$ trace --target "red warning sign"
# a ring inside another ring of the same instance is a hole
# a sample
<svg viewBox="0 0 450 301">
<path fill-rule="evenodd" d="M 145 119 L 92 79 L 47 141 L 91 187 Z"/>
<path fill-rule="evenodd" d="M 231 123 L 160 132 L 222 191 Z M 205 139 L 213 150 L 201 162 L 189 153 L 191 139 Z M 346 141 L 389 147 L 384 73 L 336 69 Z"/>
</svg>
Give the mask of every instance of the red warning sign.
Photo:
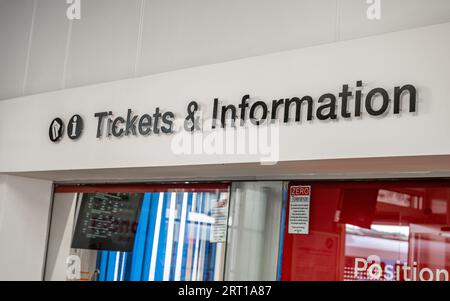
<svg viewBox="0 0 450 301">
<path fill-rule="evenodd" d="M 290 202 L 289 209 L 288 232 L 290 234 L 309 234 L 310 203 L 311 191 L 311 186 L 290 186 Z"/>
<path fill-rule="evenodd" d="M 309 196 L 310 194 L 310 192 L 311 186 L 291 186 L 290 193 L 291 196 Z"/>
</svg>

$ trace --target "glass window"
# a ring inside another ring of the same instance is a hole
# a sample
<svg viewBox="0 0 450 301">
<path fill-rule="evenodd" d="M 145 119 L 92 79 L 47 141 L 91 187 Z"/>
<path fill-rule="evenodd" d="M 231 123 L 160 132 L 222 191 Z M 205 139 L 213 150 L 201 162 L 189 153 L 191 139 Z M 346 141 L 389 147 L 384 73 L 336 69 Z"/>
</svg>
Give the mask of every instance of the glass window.
<svg viewBox="0 0 450 301">
<path fill-rule="evenodd" d="M 149 187 L 148 193 L 144 187 L 138 192 L 125 192 L 127 188 L 117 190 L 76 193 L 55 193 L 45 277 L 46 280 L 93 280 L 106 281 L 139 280 L 151 281 L 172 280 L 200 281 L 205 280 L 222 280 L 224 271 L 225 245 L 227 233 L 228 205 L 229 198 L 228 185 L 204 189 L 193 187 L 160 190 Z"/>
<path fill-rule="evenodd" d="M 355 281 L 365 280 L 382 281 L 410 281 L 449 280 L 450 260 L 450 183 L 435 181 L 395 181 L 390 182 L 331 182 L 311 183 L 311 196 L 309 234 L 289 234 L 286 221 L 284 246 L 282 261 L 282 280 L 332 280 Z M 305 183 L 292 183 L 291 185 L 305 185 Z"/>
<path fill-rule="evenodd" d="M 233 182 L 231 188 L 231 204 L 225 280 L 276 280 L 279 249 L 280 226 L 282 206 L 282 181 L 274 182 L 260 181 L 262 182 Z"/>
</svg>

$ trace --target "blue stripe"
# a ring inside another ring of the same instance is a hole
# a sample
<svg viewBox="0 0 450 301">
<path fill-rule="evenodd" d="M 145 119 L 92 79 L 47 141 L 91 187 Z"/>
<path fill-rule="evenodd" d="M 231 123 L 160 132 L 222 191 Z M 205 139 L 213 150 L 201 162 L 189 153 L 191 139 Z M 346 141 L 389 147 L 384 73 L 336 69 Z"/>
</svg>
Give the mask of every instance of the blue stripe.
<svg viewBox="0 0 450 301">
<path fill-rule="evenodd" d="M 151 203 L 149 215 L 149 220 L 147 234 L 147 239 L 145 249 L 143 264 L 142 280 L 148 280 L 149 278 L 150 267 L 152 251 L 155 232 L 156 221 L 158 205 L 159 197 L 160 193 L 151 193 Z"/>
<path fill-rule="evenodd" d="M 99 281 L 106 281 L 107 266 L 108 258 L 108 251 L 101 251 L 99 252 L 100 256 L 100 264 Z"/>
<path fill-rule="evenodd" d="M 211 243 L 211 253 L 209 267 L 210 265 L 210 276 L 205 280 L 210 281 L 214 281 L 215 271 L 215 263 L 217 247 L 217 243 Z"/>
<path fill-rule="evenodd" d="M 127 252 L 123 252 L 122 254 L 122 258 L 119 272 L 120 272 L 120 279 L 121 281 L 125 280 L 125 276 L 127 268 L 127 264 L 126 266 L 127 260 Z"/>
<path fill-rule="evenodd" d="M 206 235 L 205 249 L 204 256 L 203 275 L 203 280 L 206 280 L 208 276 L 208 271 L 209 253 L 209 249 L 210 243 L 208 239 L 208 235 L 210 234 L 210 227 L 208 226 L 205 227 Z"/>
<path fill-rule="evenodd" d="M 190 221 L 189 220 L 189 215 L 192 209 L 193 195 L 193 193 L 188 193 L 188 203 L 186 213 L 186 225 L 185 229 L 183 254 L 182 262 L 181 275 L 180 279 L 181 281 L 185 281 L 186 274 L 186 270 L 187 256 L 189 245 L 189 233 L 190 229 L 192 226 Z"/>
<path fill-rule="evenodd" d="M 203 243 L 203 239 L 201 238 L 206 237 L 205 231 L 206 232 L 207 232 L 208 224 L 205 222 L 200 222 L 199 248 L 199 252 L 198 254 L 199 256 L 197 266 L 198 270 L 201 272 L 202 278 L 204 274 L 204 271 L 199 270 L 201 263 L 205 263 L 205 257 L 207 250 L 207 245 L 205 241 L 205 247 L 203 255 L 203 257 L 199 257 L 201 256 L 201 247 Z M 202 208 L 201 212 L 202 216 L 204 216 L 206 212 L 207 208 L 206 209 L 207 198 L 207 194 L 206 193 L 202 193 L 202 200 L 201 204 Z M 197 277 L 196 280 L 198 281 L 201 277 Z M 204 269 L 204 264 L 203 267 Z"/>
<path fill-rule="evenodd" d="M 211 224 L 205 223 L 204 228 L 203 226 L 205 233 L 205 248 L 203 260 L 204 261 L 203 268 L 203 280 L 206 280 L 208 276 L 209 257 L 210 241 L 209 241 L 211 229 Z M 205 215 L 211 216 L 211 208 L 209 208 L 209 206 L 214 199 L 215 198 L 210 198 L 206 200 L 205 201 L 205 206 L 204 211 L 203 209 Z"/>
<path fill-rule="evenodd" d="M 212 225 L 209 225 L 208 228 L 207 239 L 206 237 L 208 248 L 208 255 L 206 258 L 205 270 L 204 279 L 205 281 L 209 281 L 214 280 L 215 262 L 216 250 L 217 244 L 210 241 L 210 237 L 212 229 Z M 221 201 L 220 200 L 220 193 L 218 192 L 213 200 Z M 212 209 L 211 207 L 209 213 L 208 211 L 208 216 L 212 216 Z"/>
<path fill-rule="evenodd" d="M 141 211 L 136 232 L 133 250 L 130 279 L 132 281 L 137 281 L 141 280 L 142 267 L 142 263 L 145 246 L 145 242 L 147 237 L 147 226 L 149 217 L 150 205 L 150 194 L 145 192 L 144 197 L 142 204 Z"/>
<path fill-rule="evenodd" d="M 116 258 L 118 252 L 112 251 L 109 252 L 108 261 L 108 267 L 106 275 L 106 281 L 114 281 L 115 264 Z"/>
<path fill-rule="evenodd" d="M 196 273 L 197 272 L 193 270 L 194 265 L 196 245 L 198 240 L 200 240 L 201 231 L 199 231 L 200 227 L 201 227 L 200 222 L 201 221 L 197 220 L 193 223 L 194 227 L 193 247 L 192 258 L 192 264 L 191 268 L 192 270 L 191 275 L 191 279 L 186 279 L 188 280 L 192 280 L 194 273 Z M 198 217 L 201 212 L 200 210 L 201 202 L 202 198 L 201 193 L 197 193 L 195 203 L 196 203 L 196 207 L 195 214 L 196 212 Z M 197 237 L 197 236 L 197 231 L 199 235 L 199 237 Z"/>
<path fill-rule="evenodd" d="M 203 263 L 203 269 L 199 271 L 204 280 L 214 280 L 215 264 L 217 249 L 217 244 L 211 243 L 210 238 L 212 224 L 200 221 L 189 221 L 189 216 L 195 203 L 197 216 L 211 216 L 212 203 L 218 199 L 221 195 L 202 192 L 196 193 L 195 199 L 192 192 L 178 192 L 176 196 L 175 208 L 176 212 L 173 234 L 171 261 L 170 279 L 174 281 L 178 251 L 178 244 L 182 244 L 181 272 L 180 280 L 191 280 L 186 278 L 189 242 L 193 244 L 192 259 L 193 264 L 195 253 L 195 244 L 199 244 L 197 263 L 197 270 Z M 148 280 L 155 233 L 159 199 L 161 193 L 145 193 L 143 199 L 134 242 L 133 252 L 98 251 L 96 265 L 99 270 L 99 281 L 110 281 L 114 280 L 117 259 L 118 280 Z M 171 200 L 171 193 L 167 192 L 163 195 L 162 212 L 156 261 L 155 280 L 159 281 L 163 280 L 169 217 L 168 211 Z M 183 206 L 183 198 L 187 196 L 186 218 L 184 226 L 185 231 L 182 239 L 178 241 L 180 232 Z M 204 244 L 203 256 L 200 257 L 200 246 Z M 190 231 L 194 232 L 194 237 L 189 236 Z M 197 231 L 199 231 L 199 237 L 196 237 Z"/>
<path fill-rule="evenodd" d="M 282 202 L 282 211 L 281 215 L 280 232 L 279 246 L 278 255 L 278 263 L 277 280 L 280 281 L 281 279 L 282 261 L 282 257 L 284 242 L 285 219 L 286 213 L 287 202 L 287 198 L 289 186 L 287 184 L 286 187 L 283 187 Z"/>
<path fill-rule="evenodd" d="M 121 273 L 122 263 L 123 253 L 125 252 L 118 252 L 119 259 L 118 264 L 118 271 L 117 280 L 120 281 L 121 279 Z"/>
<path fill-rule="evenodd" d="M 178 241 L 181 225 L 182 211 L 184 194 L 186 193 L 180 192 L 182 193 L 177 193 L 176 198 L 175 212 L 178 214 L 174 217 L 173 240 L 173 242 L 171 258 L 171 267 L 169 279 L 174 281 L 175 277 L 175 273 L 177 257 L 178 245 L 179 241 Z"/>
<path fill-rule="evenodd" d="M 170 201 L 170 193 L 164 192 L 164 199 L 162 209 L 161 223 L 160 230 L 157 254 L 156 262 L 155 277 L 155 281 L 162 281 L 164 274 L 164 266 L 165 254 L 167 238 L 168 219 L 167 212 L 168 204 Z"/>
<path fill-rule="evenodd" d="M 130 252 L 129 254 L 128 252 L 125 261 L 125 266 L 126 266 L 124 278 L 125 281 L 130 281 L 131 275 L 131 269 L 130 269 L 133 257 L 133 253 Z"/>
</svg>

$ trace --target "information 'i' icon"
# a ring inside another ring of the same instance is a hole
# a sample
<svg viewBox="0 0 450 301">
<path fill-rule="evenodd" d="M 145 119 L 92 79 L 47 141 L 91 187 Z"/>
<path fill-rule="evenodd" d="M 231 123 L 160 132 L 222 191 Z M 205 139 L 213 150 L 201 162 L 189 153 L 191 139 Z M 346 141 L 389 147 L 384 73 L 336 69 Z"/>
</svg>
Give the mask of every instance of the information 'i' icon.
<svg viewBox="0 0 450 301">
<path fill-rule="evenodd" d="M 67 128 L 69 138 L 73 140 L 77 139 L 81 136 L 83 129 L 83 120 L 80 115 L 73 115 L 69 121 Z"/>
</svg>

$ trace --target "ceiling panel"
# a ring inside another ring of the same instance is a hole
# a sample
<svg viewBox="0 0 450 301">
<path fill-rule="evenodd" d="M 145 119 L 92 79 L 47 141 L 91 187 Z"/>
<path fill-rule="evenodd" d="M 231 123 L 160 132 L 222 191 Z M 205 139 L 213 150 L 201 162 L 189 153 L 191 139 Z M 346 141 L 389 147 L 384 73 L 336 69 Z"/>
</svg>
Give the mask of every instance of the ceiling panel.
<svg viewBox="0 0 450 301">
<path fill-rule="evenodd" d="M 140 65 L 140 74 L 150 74 L 194 66 L 226 61 L 290 49 L 331 42 L 335 39 L 336 7 L 335 1 L 325 0 L 284 0 L 280 1 L 266 0 L 192 0 L 188 1 L 180 0 L 169 1 L 159 0 L 147 0 L 143 36 L 142 58 Z"/>
<path fill-rule="evenodd" d="M 33 1 L 25 0 L 1 0 L 0 3 L 0 99 L 16 97 L 22 95 L 28 49 L 29 34 L 30 32 L 33 8 Z"/>
<path fill-rule="evenodd" d="M 26 90 L 26 94 L 33 94 L 56 90 L 61 88 L 61 82 L 63 73 L 68 29 L 69 22 L 65 14 L 67 5 L 65 1 L 53 0 L 38 0 L 32 38 Z"/>
<path fill-rule="evenodd" d="M 436 24 L 450 22 L 450 0 L 381 0 L 381 20 L 369 20 L 367 17 L 367 10 L 369 6 L 365 0 L 341 0 L 340 38 L 345 40 L 396 31 Z"/>
<path fill-rule="evenodd" d="M 27 62 L 28 44 L 34 0 L 0 0 L 0 99 L 21 96 L 25 86 L 25 95 L 54 90 L 64 87 L 74 87 L 169 71 L 310 46 L 446 22 L 450 22 L 450 0 L 381 0 L 381 20 L 371 21 L 366 18 L 367 0 L 194 0 L 106 0 L 82 1 L 82 19 L 73 21 L 70 38 L 68 22 L 65 18 L 66 2 L 58 0 L 38 0 L 28 67 Z M 145 3 L 142 22 L 141 26 L 141 3 Z M 67 55 L 65 49 L 67 37 L 70 42 Z M 27 72 L 27 82 L 24 87 L 25 69 Z M 141 27 L 143 39 L 138 38 Z M 63 64 L 66 56 L 68 64 Z"/>
<path fill-rule="evenodd" d="M 136 58 L 139 22 L 139 0 L 96 0 L 94 1 L 82 1 L 81 19 L 73 21 L 67 65 L 66 87 L 73 87 L 133 77 Z"/>
</svg>

